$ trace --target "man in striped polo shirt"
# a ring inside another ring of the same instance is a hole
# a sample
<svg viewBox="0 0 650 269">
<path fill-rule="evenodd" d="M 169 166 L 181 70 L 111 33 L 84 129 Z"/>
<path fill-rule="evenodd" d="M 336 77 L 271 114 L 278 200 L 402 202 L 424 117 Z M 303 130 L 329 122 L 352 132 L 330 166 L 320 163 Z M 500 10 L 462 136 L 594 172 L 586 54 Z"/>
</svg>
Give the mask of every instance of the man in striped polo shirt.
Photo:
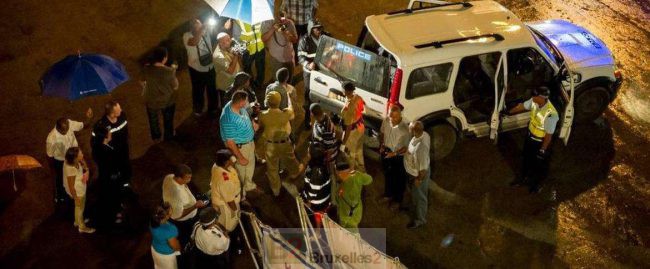
<svg viewBox="0 0 650 269">
<path fill-rule="evenodd" d="M 243 187 L 243 199 L 245 196 L 246 192 L 256 190 L 257 186 L 253 181 L 253 176 L 255 168 L 255 146 L 253 142 L 255 132 L 259 126 L 249 116 L 246 109 L 248 105 L 247 92 L 239 91 L 233 94 L 232 100 L 225 105 L 220 117 L 220 135 L 226 146 L 234 155 L 237 159 L 235 166 Z"/>
</svg>

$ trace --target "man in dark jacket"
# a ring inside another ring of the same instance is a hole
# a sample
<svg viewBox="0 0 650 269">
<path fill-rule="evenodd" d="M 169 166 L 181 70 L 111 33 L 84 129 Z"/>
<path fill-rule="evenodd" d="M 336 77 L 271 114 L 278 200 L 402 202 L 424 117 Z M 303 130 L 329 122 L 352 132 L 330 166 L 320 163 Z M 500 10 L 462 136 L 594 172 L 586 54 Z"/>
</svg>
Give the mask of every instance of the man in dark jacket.
<svg viewBox="0 0 650 269">
<path fill-rule="evenodd" d="M 310 87 L 309 89 L 310 72 L 316 68 L 316 64 L 314 60 L 320 37 L 324 32 L 322 24 L 317 20 L 313 20 L 308 22 L 308 35 L 304 35 L 299 41 L 298 46 L 298 59 L 303 68 L 304 96 L 304 102 L 303 106 L 305 111 L 309 111 L 309 107 L 311 103 L 309 97 Z M 307 130 L 310 126 L 310 117 L 309 113 L 305 113 L 305 118 L 304 123 Z"/>
<path fill-rule="evenodd" d="M 100 187 L 100 204 L 102 204 L 102 213 L 111 218 L 115 217 L 114 221 L 117 223 L 122 223 L 122 198 L 125 190 L 129 187 L 131 176 L 131 166 L 129 156 L 128 129 L 126 115 L 122 111 L 120 104 L 114 101 L 110 101 L 105 106 L 105 115 L 95 123 L 92 134 L 91 143 L 93 159 L 97 165 L 99 174 L 98 179 Z"/>
</svg>

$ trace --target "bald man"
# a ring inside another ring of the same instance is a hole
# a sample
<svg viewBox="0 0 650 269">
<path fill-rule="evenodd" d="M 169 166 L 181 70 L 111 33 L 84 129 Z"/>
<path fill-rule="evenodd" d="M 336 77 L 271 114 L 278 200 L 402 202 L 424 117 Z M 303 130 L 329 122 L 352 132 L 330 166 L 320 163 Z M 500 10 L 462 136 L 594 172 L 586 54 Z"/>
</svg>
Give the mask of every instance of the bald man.
<svg viewBox="0 0 650 269">
<path fill-rule="evenodd" d="M 410 122 L 409 129 L 412 137 L 407 147 L 407 150 L 404 156 L 404 167 L 409 176 L 410 181 L 412 185 L 412 198 L 414 206 L 413 217 L 407 228 L 411 229 L 415 229 L 425 224 L 428 205 L 427 193 L 430 176 L 430 137 L 424 130 L 422 122 L 418 121 Z"/>
<path fill-rule="evenodd" d="M 217 86 L 219 94 L 225 91 L 233 82 L 236 74 L 241 71 L 241 55 L 236 54 L 231 52 L 232 38 L 227 33 L 221 32 L 217 36 L 218 45 L 214 53 L 214 61 L 217 74 Z"/>
</svg>

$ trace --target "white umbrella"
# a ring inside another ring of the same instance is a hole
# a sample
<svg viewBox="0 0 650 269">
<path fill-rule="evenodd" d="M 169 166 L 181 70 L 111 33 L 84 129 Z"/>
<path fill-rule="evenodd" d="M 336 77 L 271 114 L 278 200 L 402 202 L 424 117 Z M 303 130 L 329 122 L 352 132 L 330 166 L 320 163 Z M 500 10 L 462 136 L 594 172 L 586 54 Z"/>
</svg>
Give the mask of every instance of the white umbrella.
<svg viewBox="0 0 650 269">
<path fill-rule="evenodd" d="M 273 20 L 274 8 L 273 0 L 206 0 L 204 1 L 215 10 L 219 16 L 222 16 L 240 20 L 249 24 L 253 25 L 264 21 Z"/>
</svg>

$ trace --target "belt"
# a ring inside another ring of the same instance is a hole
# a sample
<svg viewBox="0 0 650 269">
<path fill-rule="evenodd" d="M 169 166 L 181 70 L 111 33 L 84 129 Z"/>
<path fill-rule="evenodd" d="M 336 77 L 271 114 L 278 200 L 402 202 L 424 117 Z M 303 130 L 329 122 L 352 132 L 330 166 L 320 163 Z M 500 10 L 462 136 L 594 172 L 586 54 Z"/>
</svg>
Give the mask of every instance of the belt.
<svg viewBox="0 0 650 269">
<path fill-rule="evenodd" d="M 250 142 L 242 143 L 238 143 L 235 145 L 239 148 L 240 148 L 247 144 L 251 143 L 253 141 L 248 141 Z"/>
<path fill-rule="evenodd" d="M 543 141 L 543 138 L 538 137 L 534 135 L 531 133 L 529 133 L 529 138 L 536 141 L 541 142 Z"/>
<path fill-rule="evenodd" d="M 267 140 L 268 143 L 279 144 L 285 143 L 288 142 L 292 141 L 288 138 L 282 140 L 276 141 Z"/>
</svg>

